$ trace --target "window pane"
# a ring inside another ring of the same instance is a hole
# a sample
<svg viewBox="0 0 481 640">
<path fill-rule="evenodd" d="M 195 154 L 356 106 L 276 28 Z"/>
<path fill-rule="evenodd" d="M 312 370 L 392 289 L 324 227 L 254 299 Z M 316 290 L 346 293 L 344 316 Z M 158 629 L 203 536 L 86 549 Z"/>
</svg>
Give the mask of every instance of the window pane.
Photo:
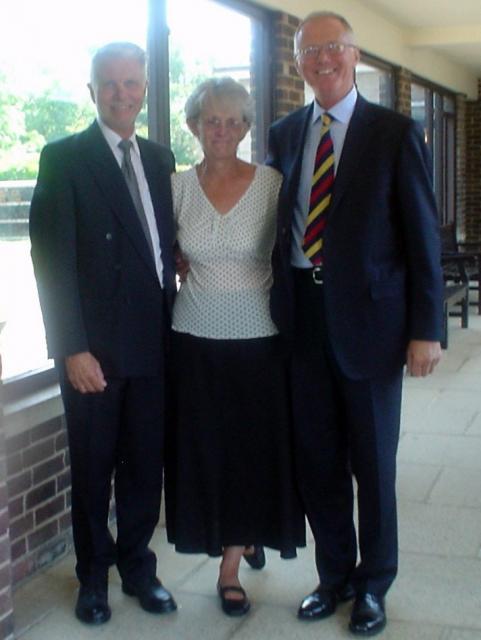
<svg viewBox="0 0 481 640">
<path fill-rule="evenodd" d="M 425 88 L 419 85 L 413 84 L 411 86 L 411 117 L 415 120 L 420 123 L 424 130 L 426 127 L 426 92 Z"/>
<path fill-rule="evenodd" d="M 37 3 L 26 0 L 17 0 L 9 4 L 8 29 L 3 29 L 0 50 L 0 151 L 0 265 L 2 276 L 0 280 L 0 321 L 6 320 L 7 324 L 2 335 L 2 348 L 5 378 L 46 365 L 46 355 L 43 330 L 29 253 L 28 218 L 29 204 L 36 177 L 40 151 L 45 144 L 85 128 L 93 119 L 95 112 L 86 87 L 92 53 L 100 46 L 112 40 L 132 40 L 145 48 L 147 17 L 147 1 L 140 0 L 132 13 L 132 3 L 125 0 L 86 0 L 79 6 L 63 0 L 43 0 Z M 140 119 L 146 124 L 145 112 Z"/>
<path fill-rule="evenodd" d="M 254 19 L 213 1 L 205 0 L 169 0 L 168 6 L 170 72 L 171 144 L 179 170 L 189 167 L 199 161 L 202 155 L 198 144 L 185 123 L 184 106 L 187 98 L 195 87 L 205 79 L 214 76 L 230 76 L 242 83 L 254 97 L 255 91 L 255 79 L 252 71 Z M 250 161 L 256 158 L 253 140 L 255 139 L 255 121 L 251 131 L 241 143 L 239 153 L 243 159 Z"/>
<path fill-rule="evenodd" d="M 360 63 L 356 68 L 356 85 L 361 95 L 370 101 L 390 108 L 393 106 L 392 75 L 389 71 L 372 66 L 365 63 Z"/>
</svg>

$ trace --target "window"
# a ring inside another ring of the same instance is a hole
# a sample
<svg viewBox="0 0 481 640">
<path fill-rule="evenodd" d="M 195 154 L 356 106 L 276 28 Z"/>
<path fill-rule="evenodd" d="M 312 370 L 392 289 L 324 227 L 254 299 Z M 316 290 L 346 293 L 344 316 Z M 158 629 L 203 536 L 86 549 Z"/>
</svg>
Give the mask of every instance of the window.
<svg viewBox="0 0 481 640">
<path fill-rule="evenodd" d="M 263 160 L 264 154 L 264 114 L 261 86 L 266 86 L 265 71 L 260 53 L 265 39 L 265 25 L 262 14 L 237 3 L 223 3 L 210 0 L 167 0 L 167 20 L 169 28 L 170 100 L 170 134 L 171 144 L 179 169 L 191 166 L 201 158 L 200 148 L 185 124 L 184 107 L 187 98 L 196 85 L 210 77 L 229 76 L 243 84 L 256 99 L 257 113 L 250 132 L 241 144 L 240 155 L 247 161 Z M 201 31 L 198 27 L 199 23 L 203 25 Z M 184 19 L 188 12 L 189 20 Z"/>
<path fill-rule="evenodd" d="M 146 37 L 146 6 L 138 5 L 132 21 L 131 3 L 124 0 L 110 0 L 99 3 L 95 0 L 86 0 L 79 11 L 72 13 L 70 4 L 59 0 L 43 0 L 40 4 L 19 0 L 9 4 L 9 26 L 2 35 L 0 90 L 0 117 L 2 124 L 0 174 L 0 265 L 2 276 L 0 283 L 0 320 L 7 321 L 2 336 L 4 377 L 8 378 L 44 366 L 47 360 L 43 328 L 29 253 L 28 210 L 36 176 L 40 151 L 44 144 L 78 131 L 91 122 L 95 114 L 86 88 L 92 51 L 109 40 L 132 40 L 145 47 Z M 19 57 L 27 56 L 28 64 L 19 64 Z M 67 28 L 58 28 L 61 23 Z"/>
<path fill-rule="evenodd" d="M 452 222 L 455 218 L 455 99 L 453 95 L 442 89 L 417 81 L 411 85 L 411 115 L 423 128 L 426 142 L 431 152 L 433 161 L 433 185 L 441 224 Z"/>
<path fill-rule="evenodd" d="M 85 128 L 96 115 L 86 87 L 92 53 L 101 45 L 114 40 L 130 40 L 147 49 L 149 57 L 149 84 L 148 107 L 139 116 L 140 133 L 158 141 L 172 143 L 180 168 L 195 162 L 198 152 L 195 142 L 184 126 L 183 108 L 185 99 L 199 79 L 213 75 L 230 75 L 244 82 L 256 99 L 256 121 L 243 150 L 244 157 L 262 161 L 265 149 L 266 127 L 270 119 L 268 111 L 267 51 L 269 45 L 265 11 L 239 0 L 140 0 L 134 5 L 126 0 L 85 0 L 74 13 L 71 4 L 62 0 L 43 0 L 39 3 L 17 0 L 9 4 L 9 28 L 3 31 L 0 57 L 0 269 L 0 323 L 7 322 L 1 337 L 4 381 L 48 366 L 43 328 L 31 263 L 28 233 L 28 210 L 37 172 L 39 154 L 45 144 Z M 18 64 L 25 56 L 27 64 Z M 172 117 L 169 128 L 169 110 Z"/>
<path fill-rule="evenodd" d="M 356 84 L 359 91 L 366 99 L 377 104 L 390 108 L 394 108 L 394 84 L 393 71 L 392 67 L 384 62 L 377 59 L 366 54 L 362 53 L 361 60 L 356 69 Z"/>
</svg>

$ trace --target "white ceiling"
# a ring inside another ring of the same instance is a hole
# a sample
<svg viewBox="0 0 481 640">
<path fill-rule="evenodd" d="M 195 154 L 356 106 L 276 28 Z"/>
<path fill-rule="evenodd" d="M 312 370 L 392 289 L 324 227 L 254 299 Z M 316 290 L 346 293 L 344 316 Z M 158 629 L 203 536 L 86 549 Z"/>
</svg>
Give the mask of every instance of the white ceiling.
<svg viewBox="0 0 481 640">
<path fill-rule="evenodd" d="M 413 46 L 430 49 L 440 53 L 456 62 L 467 66 L 481 77 L 481 0 L 362 0 L 364 5 L 394 21 L 405 28 L 407 42 Z"/>
</svg>

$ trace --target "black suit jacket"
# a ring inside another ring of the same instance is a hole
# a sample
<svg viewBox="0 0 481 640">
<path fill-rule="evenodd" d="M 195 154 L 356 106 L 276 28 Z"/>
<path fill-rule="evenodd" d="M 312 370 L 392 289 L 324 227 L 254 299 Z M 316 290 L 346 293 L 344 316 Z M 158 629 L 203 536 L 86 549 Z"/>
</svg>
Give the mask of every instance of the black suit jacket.
<svg viewBox="0 0 481 640">
<path fill-rule="evenodd" d="M 30 227 L 33 261 L 46 332 L 49 357 L 58 359 L 88 350 L 99 360 L 105 375 L 121 377 L 156 374 L 160 369 L 166 318 L 161 288 L 150 252 L 122 173 L 98 125 L 95 121 L 88 129 L 78 134 L 48 145 L 42 150 L 38 179 L 31 204 Z M 148 182 L 158 227 L 164 271 L 163 277 L 167 306 L 171 307 L 175 290 L 175 278 L 173 254 L 174 232 L 170 180 L 174 165 L 173 155 L 168 149 L 138 137 L 144 171 Z"/>
<path fill-rule="evenodd" d="M 359 379 L 380 375 L 404 363 L 407 344 L 410 339 L 439 340 L 441 335 L 442 309 L 442 281 L 440 265 L 439 226 L 431 181 L 430 159 L 421 132 L 410 118 L 371 103 L 358 96 L 346 136 L 336 176 L 324 239 L 324 295 L 328 333 L 338 364 L 348 377 Z M 295 309 L 292 272 L 290 265 L 292 215 L 298 189 L 306 131 L 312 116 L 312 105 L 296 111 L 271 126 L 268 162 L 285 175 L 281 193 L 277 243 L 273 254 L 274 282 L 271 299 L 273 319 L 284 334 L 292 335 L 295 325 Z"/>
</svg>

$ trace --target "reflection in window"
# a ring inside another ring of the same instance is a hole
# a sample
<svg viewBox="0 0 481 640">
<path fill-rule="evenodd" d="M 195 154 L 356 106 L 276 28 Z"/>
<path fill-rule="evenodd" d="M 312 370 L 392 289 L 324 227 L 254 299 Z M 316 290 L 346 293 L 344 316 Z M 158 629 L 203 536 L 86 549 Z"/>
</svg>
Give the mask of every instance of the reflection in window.
<svg viewBox="0 0 481 640">
<path fill-rule="evenodd" d="M 0 322 L 7 320 L 1 339 L 5 379 L 46 365 L 46 352 L 43 328 L 29 253 L 28 224 L 28 210 L 37 172 L 39 154 L 45 144 L 85 128 L 93 119 L 95 113 L 87 91 L 91 56 L 98 47 L 112 40 L 132 40 L 145 48 L 147 16 L 147 3 L 139 2 L 132 13 L 132 3 L 125 0 L 84 0 L 81 9 L 72 13 L 72 4 L 63 0 L 43 0 L 37 3 L 25 0 L 9 3 L 9 28 L 2 31 L 2 49 L 0 53 L 0 150 Z M 27 60 L 27 64 L 19 64 L 19 46 Z M 141 114 L 145 124 L 147 115 Z"/>
</svg>

